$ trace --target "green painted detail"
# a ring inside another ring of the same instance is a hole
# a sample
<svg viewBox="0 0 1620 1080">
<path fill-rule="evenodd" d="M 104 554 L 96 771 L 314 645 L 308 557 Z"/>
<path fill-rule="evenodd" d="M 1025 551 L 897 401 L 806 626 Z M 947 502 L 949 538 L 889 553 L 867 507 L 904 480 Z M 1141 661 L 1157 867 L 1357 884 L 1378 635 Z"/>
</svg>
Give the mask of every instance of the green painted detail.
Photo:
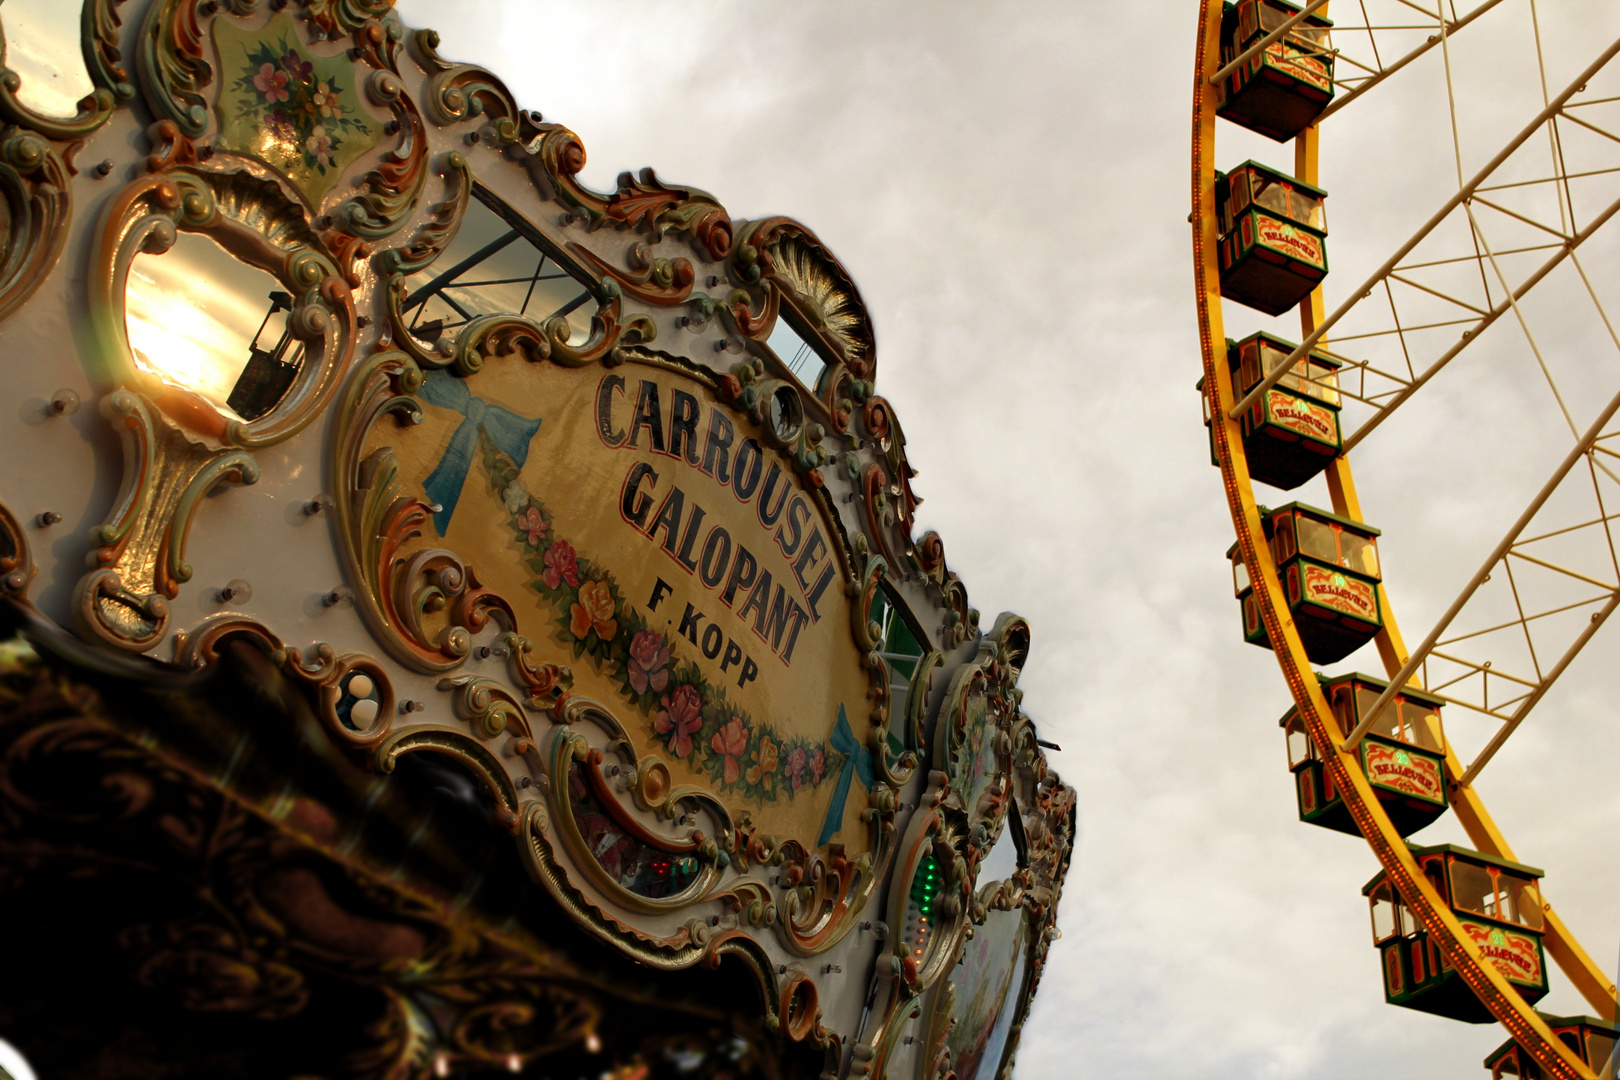
<svg viewBox="0 0 1620 1080">
<path fill-rule="evenodd" d="M 226 20 L 217 24 L 216 40 L 225 77 L 218 108 L 223 138 L 231 148 L 251 155 L 281 171 L 317 206 L 349 164 L 380 141 L 383 125 L 360 107 L 353 66 L 346 56 L 326 57 L 301 54 L 292 16 L 283 14 L 258 31 L 242 31 Z"/>
</svg>

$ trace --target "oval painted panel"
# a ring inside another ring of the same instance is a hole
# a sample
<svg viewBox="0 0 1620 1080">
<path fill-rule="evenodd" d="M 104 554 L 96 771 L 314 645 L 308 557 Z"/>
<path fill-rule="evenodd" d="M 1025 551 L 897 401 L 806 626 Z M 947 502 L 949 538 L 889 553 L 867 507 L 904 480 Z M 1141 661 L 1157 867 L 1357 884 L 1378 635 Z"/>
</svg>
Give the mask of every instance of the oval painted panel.
<svg viewBox="0 0 1620 1080">
<path fill-rule="evenodd" d="M 945 1039 L 958 1080 L 988 1080 L 996 1075 L 1018 1010 L 1028 958 L 1029 922 L 1022 908 L 992 911 L 964 947 L 962 959 L 950 977 L 955 988 L 954 1007 L 955 1022 Z"/>
<path fill-rule="evenodd" d="M 406 478 L 436 510 L 424 535 L 398 552 L 405 559 L 426 548 L 448 548 L 467 562 L 483 586 L 508 600 L 535 647 L 530 661 L 570 665 L 574 692 L 612 709 L 629 732 L 638 756 L 654 753 L 671 764 L 677 784 L 704 786 L 735 812 L 747 810 L 760 831 L 798 839 L 809 850 L 840 842 L 850 857 L 870 849 L 869 827 L 859 818 L 874 774 L 866 746 L 868 673 L 855 642 L 842 543 L 818 491 L 805 487 L 786 455 L 766 447 L 751 420 L 719 399 L 708 377 L 646 356 L 615 367 L 572 368 L 496 357 L 470 377 L 431 371 L 421 387 L 422 423 L 402 429 L 380 424 L 372 443 L 393 445 Z"/>
</svg>

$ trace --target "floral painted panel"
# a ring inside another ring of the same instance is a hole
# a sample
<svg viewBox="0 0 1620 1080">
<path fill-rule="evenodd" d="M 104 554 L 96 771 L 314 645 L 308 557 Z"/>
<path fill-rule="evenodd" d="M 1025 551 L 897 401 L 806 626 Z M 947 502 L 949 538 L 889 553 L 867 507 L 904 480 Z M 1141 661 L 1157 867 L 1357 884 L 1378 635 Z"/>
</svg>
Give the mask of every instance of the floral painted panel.
<svg viewBox="0 0 1620 1080">
<path fill-rule="evenodd" d="M 962 959 L 950 977 L 955 989 L 954 1006 L 955 1020 L 946 1037 L 953 1068 L 959 1080 L 991 1080 L 998 1072 L 1020 1001 L 1029 950 L 1029 920 L 1022 908 L 1010 910 L 993 910 L 964 948 Z"/>
<path fill-rule="evenodd" d="M 300 42 L 291 16 L 283 14 L 258 31 L 244 31 L 228 20 L 217 21 L 215 35 L 223 78 L 218 110 L 221 132 L 228 147 L 254 156 L 283 173 L 317 206 L 349 164 L 380 141 L 383 125 L 361 107 L 352 64 L 344 53 L 329 57 L 314 55 L 309 46 Z"/>
</svg>

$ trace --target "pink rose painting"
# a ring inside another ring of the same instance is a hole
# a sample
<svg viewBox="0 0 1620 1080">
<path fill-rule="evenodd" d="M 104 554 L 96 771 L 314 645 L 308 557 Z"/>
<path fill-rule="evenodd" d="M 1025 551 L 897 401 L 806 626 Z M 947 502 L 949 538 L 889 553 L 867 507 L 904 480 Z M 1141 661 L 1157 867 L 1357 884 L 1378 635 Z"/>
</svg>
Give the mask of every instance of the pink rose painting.
<svg viewBox="0 0 1620 1080">
<path fill-rule="evenodd" d="M 712 737 L 711 746 L 715 753 L 723 756 L 723 782 L 728 785 L 735 783 L 741 772 L 741 759 L 746 752 L 749 734 L 739 717 L 733 716 L 728 724 L 723 727 Z"/>
<path fill-rule="evenodd" d="M 525 513 L 516 518 L 516 524 L 528 533 L 528 545 L 537 546 L 541 535 L 547 530 L 547 525 L 538 507 L 530 505 Z M 577 580 L 570 583 L 577 584 Z"/>
<path fill-rule="evenodd" d="M 808 755 L 803 747 L 797 746 L 789 751 L 786 761 L 786 770 L 792 789 L 796 792 L 802 785 L 804 781 L 804 773 L 808 764 Z"/>
<path fill-rule="evenodd" d="M 567 541 L 557 540 L 546 550 L 545 559 L 546 568 L 542 577 L 549 589 L 558 589 L 563 581 L 575 587 L 579 585 L 576 553 Z"/>
<path fill-rule="evenodd" d="M 825 771 L 825 758 L 824 751 L 818 747 L 810 756 L 810 771 L 812 784 L 819 784 Z"/>
<path fill-rule="evenodd" d="M 655 692 L 661 692 L 667 684 L 669 675 L 667 668 L 670 658 L 669 648 L 662 635 L 656 631 L 647 630 L 637 633 L 630 643 L 627 666 L 629 682 L 637 694 L 645 693 L 650 689 Z"/>
<path fill-rule="evenodd" d="M 663 707 L 653 722 L 658 733 L 667 735 L 669 748 L 676 758 L 683 759 L 692 753 L 692 735 L 701 727 L 702 721 L 700 713 L 701 699 L 696 689 L 688 685 L 681 685 L 661 700 Z"/>
</svg>

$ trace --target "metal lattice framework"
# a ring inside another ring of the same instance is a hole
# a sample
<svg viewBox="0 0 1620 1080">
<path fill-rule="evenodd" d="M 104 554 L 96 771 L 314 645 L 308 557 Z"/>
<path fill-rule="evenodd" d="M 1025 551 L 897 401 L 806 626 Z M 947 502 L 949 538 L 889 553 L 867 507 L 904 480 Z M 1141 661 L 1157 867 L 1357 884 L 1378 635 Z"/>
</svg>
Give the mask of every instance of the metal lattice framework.
<svg viewBox="0 0 1620 1080">
<path fill-rule="evenodd" d="M 1224 65 L 1219 62 L 1222 4 L 1203 0 L 1192 127 L 1194 264 L 1212 434 L 1244 562 L 1251 573 L 1263 623 L 1308 728 L 1364 835 L 1417 917 L 1491 1011 L 1552 1077 L 1592 1076 L 1467 940 L 1372 794 L 1354 751 L 1385 704 L 1407 685 L 1488 718 L 1492 731 L 1468 762 L 1447 745 L 1447 798 L 1476 848 L 1489 855 L 1516 858 L 1473 787 L 1481 771 L 1532 713 L 1620 603 L 1620 566 L 1613 525 L 1620 508 L 1620 368 L 1615 357 L 1572 348 L 1572 341 L 1596 341 L 1620 351 L 1620 331 L 1602 286 L 1614 277 L 1611 222 L 1620 206 L 1620 41 L 1588 41 L 1573 74 L 1557 75 L 1535 1 L 1422 4 L 1408 0 L 1340 0 L 1332 33 L 1335 99 L 1295 141 L 1294 174 L 1316 185 L 1322 147 L 1346 121 L 1337 114 L 1368 95 L 1416 95 L 1414 70 L 1442 68 L 1443 94 L 1426 106 L 1444 110 L 1453 178 L 1404 203 L 1429 217 L 1410 234 L 1375 241 L 1388 254 L 1371 273 L 1330 278 L 1299 306 L 1302 340 L 1290 357 L 1239 398 L 1229 372 L 1217 258 L 1216 169 L 1235 163 L 1217 150 L 1216 102 L 1215 85 L 1311 15 L 1327 16 L 1327 0 L 1315 0 Z M 1468 380 L 1501 358 L 1551 393 L 1560 458 L 1509 525 L 1483 523 L 1501 536 L 1414 649 L 1407 649 L 1381 585 L 1384 630 L 1374 639 L 1391 684 L 1357 727 L 1344 732 L 1326 703 L 1283 598 L 1237 422 L 1285 376 L 1301 377 L 1297 362 L 1313 352 L 1342 363 L 1332 386 L 1344 398 L 1342 450 L 1325 472 L 1334 512 L 1364 521 L 1348 455 L 1431 387 Z M 1473 143 L 1460 43 L 1477 26 L 1515 17 L 1524 20 L 1523 49 L 1533 50 L 1541 108 L 1494 135 L 1484 154 L 1464 152 Z M 1599 1016 L 1616 1016 L 1615 987 L 1547 903 L 1545 947 Z M 1360 223 L 1339 219 L 1336 234 L 1365 242 Z M 1539 301 L 1550 293 L 1563 299 L 1554 309 Z"/>
</svg>

